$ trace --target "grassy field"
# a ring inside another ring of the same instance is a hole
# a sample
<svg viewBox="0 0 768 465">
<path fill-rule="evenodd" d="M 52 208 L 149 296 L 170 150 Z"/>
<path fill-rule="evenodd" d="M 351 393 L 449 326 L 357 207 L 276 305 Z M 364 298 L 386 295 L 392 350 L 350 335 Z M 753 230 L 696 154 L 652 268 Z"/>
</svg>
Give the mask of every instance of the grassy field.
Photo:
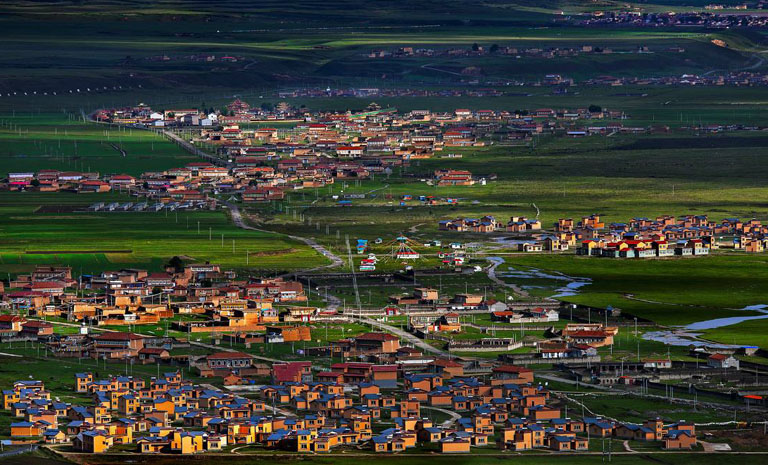
<svg viewBox="0 0 768 465">
<path fill-rule="evenodd" d="M 103 174 L 128 174 L 136 176 L 146 171 L 160 170 L 183 166 L 198 159 L 154 132 L 119 128 L 83 122 L 80 114 L 64 113 L 11 113 L 0 114 L 0 162 L 5 169 L 19 171 L 37 171 L 43 169 L 56 169 L 66 171 L 94 171 Z"/>
<path fill-rule="evenodd" d="M 764 273 L 768 258 L 761 255 L 718 254 L 707 257 L 675 260 L 651 260 L 643 261 L 578 258 L 571 256 L 516 256 L 507 260 L 512 267 L 525 270 L 529 267 L 546 271 L 559 271 L 571 276 L 592 278 L 592 283 L 580 288 L 580 295 L 563 298 L 568 301 L 604 307 L 611 305 L 639 317 L 665 324 L 681 324 L 733 315 L 749 315 L 750 313 L 738 310 L 747 306 L 762 304 L 766 297 L 764 289 L 768 281 L 768 274 Z M 625 294 L 632 294 L 635 300 L 628 298 Z"/>
<path fill-rule="evenodd" d="M 426 1 L 417 5 L 406 1 L 387 2 L 386 8 L 376 2 L 302 0 L 289 5 L 272 0 L 255 3 L 238 0 L 227 0 L 218 3 L 134 0 L 128 3 L 98 2 L 61 4 L 54 15 L 46 5 L 26 2 L 7 2 L 0 6 L 1 24 L 5 32 L 4 53 L 0 63 L 1 91 L 16 104 L 36 100 L 45 106 L 51 94 L 83 94 L 80 102 L 100 100 L 106 91 L 162 89 L 189 90 L 196 86 L 258 90 L 309 85 L 357 85 L 383 87 L 403 85 L 436 85 L 461 83 L 461 69 L 471 66 L 481 68 L 483 81 L 540 78 L 551 72 L 581 78 L 606 74 L 648 76 L 692 72 L 701 73 L 714 69 L 739 69 L 753 63 L 752 52 L 760 50 L 759 35 L 741 31 L 715 32 L 699 28 L 580 28 L 561 13 L 624 6 L 617 2 L 602 2 L 598 5 L 572 1 L 534 2 Z M 618 53 L 545 59 L 508 56 L 449 57 L 372 60 L 363 56 L 375 49 L 407 46 L 443 49 L 460 47 L 469 49 L 475 42 L 487 48 L 494 45 L 521 47 L 579 47 L 589 45 L 613 49 Z M 726 39 L 730 47 L 717 47 L 710 42 L 715 37 Z M 652 54 L 631 53 L 641 46 L 651 47 Z M 683 46 L 684 53 L 669 53 L 670 46 Z M 221 59 L 225 56 L 235 57 L 235 61 Z M 652 4 L 642 6 L 654 12 Z"/>
<path fill-rule="evenodd" d="M 752 320 L 733 325 L 707 330 L 703 332 L 703 338 L 728 344 L 738 344 L 753 345 L 763 347 L 768 347 L 768 323 L 763 320 Z"/>
<path fill-rule="evenodd" d="M 0 271 L 13 274 L 27 271 L 39 264 L 59 264 L 72 266 L 76 274 L 97 272 L 123 267 L 136 267 L 159 271 L 173 255 L 185 256 L 188 263 L 207 261 L 220 264 L 224 268 L 257 271 L 261 273 L 273 273 L 325 264 L 327 260 L 307 246 L 279 235 L 239 229 L 234 226 L 224 211 L 159 212 L 155 213 L 129 212 L 116 212 L 104 213 L 79 211 L 98 199 L 94 196 L 72 194 L 20 193 L 6 192 L 0 194 Z M 98 201 L 123 201 L 136 200 L 116 193 L 99 195 Z M 43 205 L 60 207 L 62 213 L 42 213 L 37 210 Z"/>
</svg>

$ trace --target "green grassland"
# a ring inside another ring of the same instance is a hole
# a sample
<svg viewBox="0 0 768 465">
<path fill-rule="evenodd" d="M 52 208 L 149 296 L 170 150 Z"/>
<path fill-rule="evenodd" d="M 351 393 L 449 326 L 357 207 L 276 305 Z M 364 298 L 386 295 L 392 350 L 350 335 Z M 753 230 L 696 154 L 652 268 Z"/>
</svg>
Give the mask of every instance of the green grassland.
<svg viewBox="0 0 768 465">
<path fill-rule="evenodd" d="M 43 169 L 55 169 L 67 171 L 95 171 L 104 174 L 125 174 L 138 175 L 145 171 L 160 170 L 182 166 L 198 159 L 177 146 L 151 131 L 125 129 L 83 122 L 81 116 L 69 113 L 19 113 L 0 114 L 0 164 L 8 170 L 23 171 L 37 171 Z"/>
<path fill-rule="evenodd" d="M 768 347 L 768 324 L 763 320 L 752 320 L 729 326 L 703 331 L 703 338 L 728 344 L 736 344 L 753 345 L 761 347 Z"/>
<path fill-rule="evenodd" d="M 140 92 L 150 89 L 190 90 L 197 85 L 220 89 L 269 89 L 309 85 L 374 85 L 378 87 L 456 83 L 457 77 L 433 68 L 456 71 L 468 66 L 480 67 L 485 78 L 515 79 L 540 77 L 551 72 L 582 78 L 606 74 L 646 76 L 691 72 L 702 73 L 714 69 L 738 69 L 754 63 L 752 54 L 762 48 L 759 33 L 710 31 L 698 28 L 583 28 L 564 21 L 561 12 L 594 8 L 589 2 L 488 2 L 455 0 L 419 2 L 395 1 L 386 3 L 306 0 L 287 4 L 271 0 L 256 3 L 230 0 L 215 3 L 136 0 L 128 3 L 102 2 L 63 2 L 54 14 L 43 4 L 10 1 L 0 6 L 4 53 L 0 60 L 1 91 L 18 93 L 6 99 L 18 104 L 34 100 L 45 106 L 49 99 L 42 92 L 65 94 L 80 88 L 84 101 L 96 101 L 104 90 L 116 88 Z M 569 57 L 547 60 L 510 56 L 486 56 L 456 59 L 430 58 L 371 60 L 362 56 L 375 48 L 430 47 L 438 50 L 450 47 L 471 47 L 474 42 L 489 48 L 492 44 L 522 47 L 578 47 L 587 43 L 624 52 L 648 45 L 654 53 L 645 55 L 623 53 Z M 712 38 L 726 38 L 728 49 L 710 44 Z M 210 62 L 189 57 L 208 54 L 219 58 Z M 672 45 L 685 47 L 683 54 L 664 51 Z M 237 62 L 221 62 L 221 56 L 236 56 Z M 153 59 L 167 54 L 169 60 Z"/>
<path fill-rule="evenodd" d="M 507 259 L 507 263 L 517 269 L 533 268 L 548 271 L 558 271 L 571 276 L 592 278 L 592 283 L 581 288 L 579 295 L 563 298 L 568 301 L 604 307 L 610 305 L 642 318 L 665 324 L 682 324 L 728 316 L 752 314 L 738 310 L 747 306 L 762 304 L 766 300 L 765 287 L 768 283 L 768 257 L 757 255 L 716 254 L 707 257 L 671 260 L 617 260 L 586 258 L 561 255 L 515 256 Z M 626 293 L 646 302 L 628 299 Z"/>
<path fill-rule="evenodd" d="M 273 234 L 235 228 L 224 211 L 159 212 L 155 213 L 131 212 L 112 212 L 108 213 L 71 211 L 64 213 L 41 213 L 36 211 L 43 205 L 56 205 L 68 210 L 75 205 L 85 209 L 94 201 L 130 201 L 135 199 L 116 193 L 97 196 L 62 193 L 22 193 L 4 192 L 0 197 L 0 271 L 11 273 L 27 271 L 39 264 L 56 264 L 69 265 L 79 272 L 88 273 L 123 267 L 135 267 L 158 270 L 174 255 L 186 256 L 188 262 L 213 262 L 227 268 L 245 269 L 270 273 L 326 264 L 326 260 L 304 244 Z M 30 254 L 29 251 L 50 252 Z M 251 255 L 246 261 L 246 253 Z"/>
</svg>

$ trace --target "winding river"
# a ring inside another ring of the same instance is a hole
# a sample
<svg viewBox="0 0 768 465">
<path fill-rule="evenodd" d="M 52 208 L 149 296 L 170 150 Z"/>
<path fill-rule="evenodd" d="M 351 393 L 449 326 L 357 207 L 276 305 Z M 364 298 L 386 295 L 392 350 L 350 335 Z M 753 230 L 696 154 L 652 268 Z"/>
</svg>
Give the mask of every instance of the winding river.
<svg viewBox="0 0 768 465">
<path fill-rule="evenodd" d="M 748 321 L 768 318 L 768 304 L 746 306 L 740 310 L 760 313 L 759 315 L 737 316 L 705 320 L 670 329 L 646 332 L 641 337 L 646 340 L 654 341 L 674 346 L 688 346 L 718 348 L 738 348 L 743 346 L 718 343 L 700 339 L 701 331 L 728 326 Z M 496 276 L 502 278 L 525 279 L 546 279 L 558 281 L 567 281 L 566 285 L 555 290 L 555 294 L 550 297 L 555 299 L 579 294 L 579 289 L 592 283 L 590 278 L 568 276 L 561 273 L 547 273 L 537 269 L 519 270 L 510 267 L 504 272 L 496 272 Z M 489 257 L 490 261 L 500 267 L 504 262 L 503 257 Z M 533 288 L 539 286 L 519 286 L 523 288 Z"/>
</svg>

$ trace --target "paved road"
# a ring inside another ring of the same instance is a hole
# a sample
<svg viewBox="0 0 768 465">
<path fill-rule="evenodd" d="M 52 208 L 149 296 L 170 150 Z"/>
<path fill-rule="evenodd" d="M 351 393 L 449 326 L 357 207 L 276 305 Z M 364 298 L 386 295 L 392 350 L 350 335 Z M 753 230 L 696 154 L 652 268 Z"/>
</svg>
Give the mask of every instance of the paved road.
<svg viewBox="0 0 768 465">
<path fill-rule="evenodd" d="M 732 70 L 733 71 L 746 71 L 758 68 L 764 64 L 765 60 L 764 58 L 758 55 L 754 55 L 757 59 L 756 63 Z M 713 69 L 702 74 L 702 76 L 707 76 L 715 72 L 724 71 L 723 69 Z"/>
<path fill-rule="evenodd" d="M 462 416 L 456 412 L 445 409 L 434 407 L 422 406 L 422 410 L 434 410 L 450 416 L 451 417 L 440 425 L 444 428 L 449 428 L 461 418 Z"/>
<path fill-rule="evenodd" d="M 460 73 L 451 71 L 433 67 L 432 64 L 425 64 L 420 67 L 423 69 L 439 72 L 458 76 L 464 76 Z"/>
<path fill-rule="evenodd" d="M 605 391 L 614 391 L 614 389 L 608 386 L 601 385 L 580 383 L 575 380 L 560 377 L 553 375 L 540 373 L 536 373 L 535 376 L 538 379 L 542 379 L 550 381 L 554 381 L 566 384 L 577 386 L 582 386 Z"/>
<path fill-rule="evenodd" d="M 419 348 L 425 350 L 423 351 L 450 358 L 453 356 L 449 352 L 439 349 L 427 343 L 414 335 L 399 328 L 391 325 L 374 320 L 366 316 L 362 316 L 356 315 L 350 312 L 350 316 L 358 319 L 365 324 L 378 328 L 395 335 Z"/>
<path fill-rule="evenodd" d="M 176 134 L 170 131 L 163 130 L 162 133 L 168 138 L 173 141 L 177 143 L 183 148 L 189 152 L 193 154 L 209 161 L 214 164 L 221 165 L 225 164 L 225 160 L 219 158 L 203 151 L 192 144 L 188 141 L 182 138 Z"/>
<path fill-rule="evenodd" d="M 233 222 L 238 227 L 243 229 L 284 235 L 294 240 L 302 242 L 309 246 L 330 260 L 331 264 L 311 268 L 303 271 L 308 272 L 329 268 L 335 268 L 343 265 L 343 260 L 332 252 L 312 239 L 288 234 L 278 233 L 273 231 L 257 228 L 246 224 L 243 220 L 242 215 L 237 205 L 229 202 L 223 202 L 230 210 Z"/>
<path fill-rule="evenodd" d="M 239 352 L 239 350 L 234 349 L 227 347 L 207 344 L 200 342 L 190 341 L 190 344 L 196 346 L 222 352 Z M 257 359 L 264 361 L 273 363 L 278 362 L 282 362 L 282 360 L 252 354 L 248 354 Z"/>
<path fill-rule="evenodd" d="M 38 445 L 26 445 L 21 447 L 1 452 L 0 453 L 0 458 L 4 458 L 19 455 L 25 454 L 29 452 L 32 452 L 38 449 Z"/>
</svg>

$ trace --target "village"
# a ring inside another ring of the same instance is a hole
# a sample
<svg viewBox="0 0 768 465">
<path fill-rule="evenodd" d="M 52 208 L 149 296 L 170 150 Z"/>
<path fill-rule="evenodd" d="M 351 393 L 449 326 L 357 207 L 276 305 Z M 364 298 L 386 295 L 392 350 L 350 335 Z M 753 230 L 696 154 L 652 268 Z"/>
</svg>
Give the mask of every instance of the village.
<svg viewBox="0 0 768 465">
<path fill-rule="evenodd" d="M 72 381 L 73 389 L 92 400 L 82 405 L 54 401 L 42 381 L 19 380 L 3 392 L 3 409 L 19 420 L 10 424 L 11 437 L 59 445 L 68 444 L 76 451 L 99 454 L 116 449 L 144 454 L 193 454 L 249 445 L 301 453 L 326 453 L 345 448 L 381 453 L 399 453 L 413 448 L 445 453 L 468 453 L 475 448 L 495 447 L 501 450 L 520 451 L 546 448 L 558 452 L 588 451 L 590 439 L 612 437 L 654 442 L 666 449 L 689 449 L 696 444 L 696 426 L 684 422 L 668 425 L 653 418 L 641 424 L 619 424 L 601 418 L 565 419 L 556 401 L 545 387 L 534 384 L 533 370 L 509 365 L 496 366 L 488 382 L 455 374 L 455 364 L 445 360 L 442 373 L 402 373 L 396 365 L 375 365 L 367 363 L 340 363 L 332 367 L 339 372 L 313 374 L 310 362 L 276 363 L 269 372 L 274 383 L 259 387 L 255 398 L 199 385 L 183 378 L 178 370 L 147 380 L 130 376 L 115 376 L 98 380 L 91 372 L 77 373 Z M 235 373 L 251 361 L 249 355 L 230 352 L 208 358 L 210 363 L 229 367 Z M 450 419 L 438 425 L 425 416 L 421 406 L 451 412 Z M 396 341 L 390 341 L 382 350 L 398 349 Z"/>
<path fill-rule="evenodd" d="M 668 425 L 655 418 L 641 424 L 620 423 L 600 418 L 573 419 L 564 415 L 560 401 L 534 379 L 533 369 L 499 362 L 485 365 L 482 378 L 464 372 L 473 365 L 458 360 L 431 355 L 413 347 L 401 346 L 399 337 L 385 332 L 368 332 L 311 350 L 339 354 L 342 361 L 325 368 L 314 363 L 270 361 L 238 350 L 216 351 L 189 363 L 200 377 L 222 378 L 224 390 L 185 379 L 178 368 L 160 375 L 160 364 L 174 367 L 167 348 L 185 343 L 175 338 L 147 336 L 117 331 L 89 332 L 91 326 L 158 322 L 175 314 L 215 313 L 212 325 L 188 322 L 187 331 L 226 331 L 224 341 L 285 343 L 310 339 L 310 328 L 300 325 L 323 317 L 323 312 L 292 308 L 286 315 L 278 315 L 269 304 L 302 301 L 305 297 L 299 284 L 279 281 L 249 284 L 238 290 L 231 282 L 218 288 L 198 288 L 201 301 L 158 304 L 141 303 L 149 287 L 170 288 L 170 276 L 138 275 L 129 270 L 82 284 L 90 290 L 105 284 L 107 305 L 96 303 L 96 295 L 81 299 L 61 291 L 61 286 L 77 286 L 66 269 L 41 268 L 12 286 L 20 286 L 28 278 L 34 291 L 7 294 L 15 313 L 2 316 L 3 341 L 43 340 L 54 357 L 124 360 L 144 364 L 157 364 L 158 376 L 148 380 L 128 374 L 98 378 L 91 372 L 76 373 L 71 389 L 91 402 L 61 402 L 51 396 L 43 381 L 21 380 L 3 390 L 3 409 L 16 419 L 9 425 L 13 443 L 46 443 L 88 453 L 122 452 L 184 454 L 219 451 L 247 445 L 303 453 L 325 453 L 344 448 L 381 453 L 398 453 L 412 448 L 443 453 L 468 453 L 475 447 L 515 451 L 546 449 L 563 453 L 589 450 L 589 439 L 612 437 L 653 442 L 666 449 L 690 449 L 696 445 L 696 427 L 685 422 Z M 594 348 L 609 344 L 619 330 L 595 325 L 573 324 L 563 329 L 563 340 L 572 341 L 571 350 L 594 354 Z M 445 313 L 433 323 L 423 315 L 410 317 L 414 331 L 460 332 L 455 313 Z M 54 337 L 53 324 L 33 317 L 54 318 L 59 311 L 68 313 L 67 321 L 88 322 L 78 334 Z M 557 312 L 531 309 L 527 316 L 509 311 L 493 311 L 494 318 L 510 321 L 557 321 Z M 222 273 L 214 267 L 191 266 L 175 276 L 190 285 L 197 279 L 214 279 Z M 432 305 L 441 298 L 435 289 L 416 289 L 413 301 L 397 300 L 403 306 Z M 481 298 L 457 295 L 451 308 L 478 309 L 484 305 Z M 446 412 L 448 419 L 438 422 L 429 419 L 432 412 Z M 556 352 L 550 349 L 541 352 L 550 356 Z"/>
<path fill-rule="evenodd" d="M 651 417 L 639 424 L 567 410 L 568 397 L 550 391 L 536 376 L 541 365 L 559 366 L 587 385 L 641 386 L 665 376 L 718 380 L 750 379 L 751 373 L 741 371 L 733 350 L 696 353 L 705 359 L 702 365 L 661 359 L 639 359 L 634 363 L 602 361 L 598 351 L 612 351 L 621 336 L 617 325 L 586 321 L 555 301 L 504 303 L 471 292 L 445 296 L 437 288 L 415 287 L 411 295 L 392 295 L 386 307 L 361 309 L 308 304 L 315 300 L 300 282 L 278 278 L 244 279 L 211 263 L 185 265 L 174 260 L 162 274 L 130 269 L 74 278 L 69 267 L 39 266 L 29 275 L 20 275 L 0 292 L 7 312 L 0 317 L 0 343 L 12 345 L 38 344 L 49 356 L 87 366 L 124 373 L 100 377 L 95 371 L 77 372 L 70 387 L 81 401 L 63 402 L 46 390 L 44 380 L 20 380 L 3 390 L 3 409 L 13 417 L 9 433 L 13 444 L 47 444 L 61 452 L 167 454 L 221 453 L 245 446 L 288 453 L 327 453 L 346 449 L 374 453 L 395 453 L 413 450 L 435 453 L 469 453 L 477 447 L 509 452 L 542 449 L 564 453 L 594 450 L 589 443 L 610 438 L 646 442 L 659 449 L 688 450 L 697 447 L 697 430 L 692 422 L 671 422 Z M 532 340 L 509 335 L 511 328 L 547 328 L 545 337 Z M 280 354 L 297 354 L 308 359 L 291 361 L 272 358 L 266 346 L 282 347 Z M 157 366 L 157 375 L 147 379 L 133 375 L 134 366 Z M 321 338 L 330 325 L 350 329 L 336 338 Z M 480 328 L 486 333 L 472 339 L 451 337 Z M 492 326 L 484 328 L 472 322 L 485 315 Z M 496 359 L 472 357 L 489 351 L 500 354 Z M 396 329 L 397 320 L 407 327 L 404 333 Z M 534 351 L 514 352 L 525 345 Z"/>
<path fill-rule="evenodd" d="M 372 104 L 363 113 L 310 113 L 283 103 L 271 110 L 256 108 L 236 99 L 223 112 L 210 108 L 209 113 L 196 109 L 171 109 L 156 113 L 147 105 L 95 112 L 92 116 L 95 121 L 158 131 L 194 132 L 191 142 L 207 151 L 206 160 L 163 171 L 150 171 L 135 177 L 127 174 L 43 169 L 37 171 L 9 172 L 0 185 L 0 190 L 21 191 L 95 193 L 117 191 L 158 200 L 154 204 L 136 202 L 107 205 L 95 203 L 93 209 L 113 211 L 160 210 L 172 202 L 174 208 L 216 207 L 216 196 L 248 202 L 266 202 L 283 199 L 288 192 L 321 188 L 339 182 L 356 184 L 365 180 L 388 179 L 397 169 L 401 173 L 422 159 L 462 157 L 451 149 L 484 147 L 495 143 L 512 146 L 530 143 L 533 138 L 549 135 L 571 138 L 594 136 L 660 134 L 670 132 L 666 126 L 629 127 L 622 122 L 628 118 L 624 112 L 604 109 L 597 106 L 570 110 L 543 108 L 532 110 L 501 111 L 458 109 L 450 113 L 415 110 L 404 114 Z M 437 170 L 426 185 L 448 186 L 486 184 L 493 173 L 473 174 L 466 170 Z M 707 125 L 698 130 L 709 132 L 751 129 L 738 126 Z M 251 123 L 290 123 L 290 126 L 246 128 Z"/>
<path fill-rule="evenodd" d="M 575 222 L 572 218 L 560 218 L 550 232 L 543 230 L 540 220 L 519 216 L 512 216 L 506 224 L 489 215 L 478 218 L 461 218 L 439 221 L 438 229 L 444 231 L 480 233 L 491 233 L 504 232 L 522 234 L 521 238 L 515 241 L 516 249 L 523 252 L 562 252 L 574 248 L 577 255 L 593 257 L 628 258 L 659 258 L 679 256 L 695 256 L 708 255 L 712 249 L 731 249 L 754 253 L 763 252 L 768 244 L 768 229 L 757 219 L 743 221 L 737 218 L 726 218 L 720 222 L 710 221 L 706 215 L 684 215 L 679 217 L 664 215 L 654 218 L 633 218 L 627 223 L 606 223 L 601 220 L 600 215 L 594 214 Z"/>
<path fill-rule="evenodd" d="M 679 12 L 671 11 L 655 13 L 645 13 L 638 11 L 622 11 L 610 12 L 598 11 L 588 15 L 587 19 L 581 20 L 582 24 L 592 26 L 602 26 L 610 24 L 631 25 L 635 27 L 688 27 L 693 26 L 713 28 L 750 27 L 760 27 L 766 25 L 766 16 L 759 13 L 744 11 L 720 12 L 725 6 L 716 4 L 710 4 L 705 9 L 706 11 Z M 752 7 L 761 10 L 766 9 L 766 3 L 762 1 L 752 3 Z M 747 10 L 746 3 L 728 7 L 733 10 Z"/>
</svg>

